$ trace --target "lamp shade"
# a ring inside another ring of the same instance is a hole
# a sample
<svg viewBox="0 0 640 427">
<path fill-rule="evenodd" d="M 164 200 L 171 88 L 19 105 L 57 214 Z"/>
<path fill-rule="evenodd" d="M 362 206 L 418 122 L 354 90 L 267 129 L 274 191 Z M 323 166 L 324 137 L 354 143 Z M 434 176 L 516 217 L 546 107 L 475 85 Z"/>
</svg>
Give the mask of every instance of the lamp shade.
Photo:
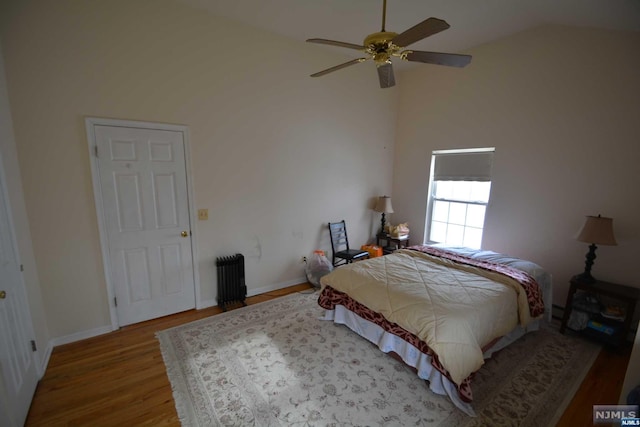
<svg viewBox="0 0 640 427">
<path fill-rule="evenodd" d="M 380 196 L 377 201 L 374 211 L 384 213 L 394 213 L 391 202 L 391 198 L 388 196 Z"/>
<path fill-rule="evenodd" d="M 614 236 L 612 223 L 614 219 L 599 216 L 587 216 L 583 226 L 576 237 L 578 241 L 594 244 L 615 246 L 617 243 Z"/>
</svg>

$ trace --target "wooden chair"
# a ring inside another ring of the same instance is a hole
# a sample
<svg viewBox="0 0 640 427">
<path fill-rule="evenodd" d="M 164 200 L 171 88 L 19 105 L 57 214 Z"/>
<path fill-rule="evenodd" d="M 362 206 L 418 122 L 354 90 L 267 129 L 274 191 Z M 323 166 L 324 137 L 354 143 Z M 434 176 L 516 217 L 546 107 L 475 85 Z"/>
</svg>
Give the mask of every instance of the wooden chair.
<svg viewBox="0 0 640 427">
<path fill-rule="evenodd" d="M 346 224 L 344 220 L 333 223 L 328 223 L 331 239 L 332 250 L 333 254 L 332 259 L 332 263 L 334 267 L 350 263 L 356 260 L 369 258 L 369 253 L 366 251 L 350 249 L 346 228 Z"/>
</svg>

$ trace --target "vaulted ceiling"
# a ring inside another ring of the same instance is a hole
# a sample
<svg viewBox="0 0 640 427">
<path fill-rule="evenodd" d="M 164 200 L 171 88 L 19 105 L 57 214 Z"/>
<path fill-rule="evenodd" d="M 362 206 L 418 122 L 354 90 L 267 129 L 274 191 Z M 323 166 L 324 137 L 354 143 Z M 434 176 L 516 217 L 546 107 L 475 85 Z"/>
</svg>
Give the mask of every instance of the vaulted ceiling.
<svg viewBox="0 0 640 427">
<path fill-rule="evenodd" d="M 623 30 L 640 31 L 640 0 L 388 0 L 386 30 L 399 33 L 432 16 L 445 20 L 451 25 L 450 29 L 412 45 L 412 49 L 457 52 L 518 32 L 544 24 L 555 24 Z M 383 0 L 179 0 L 226 18 L 244 23 L 299 40 L 317 37 L 360 44 L 366 35 L 380 30 Z"/>
</svg>

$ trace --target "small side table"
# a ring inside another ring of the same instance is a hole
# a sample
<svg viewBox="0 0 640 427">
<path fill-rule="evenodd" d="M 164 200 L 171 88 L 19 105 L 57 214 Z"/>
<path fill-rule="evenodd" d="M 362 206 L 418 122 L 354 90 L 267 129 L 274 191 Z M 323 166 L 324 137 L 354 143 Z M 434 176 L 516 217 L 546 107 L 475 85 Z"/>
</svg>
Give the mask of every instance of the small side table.
<svg viewBox="0 0 640 427">
<path fill-rule="evenodd" d="M 620 321 L 609 319 L 597 313 L 589 313 L 590 319 L 604 325 L 608 325 L 615 328 L 615 332 L 611 335 L 589 328 L 577 332 L 582 333 L 610 345 L 619 346 L 623 344 L 627 338 L 631 328 L 631 324 L 636 305 L 640 298 L 640 288 L 636 288 L 602 281 L 598 280 L 592 283 L 585 283 L 580 281 L 575 277 L 570 280 L 570 289 L 568 293 L 561 325 L 560 332 L 564 333 L 567 327 L 567 323 L 573 310 L 580 311 L 580 308 L 573 306 L 573 299 L 575 294 L 578 290 L 589 293 L 597 297 L 602 296 L 614 300 L 625 307 L 624 318 Z"/>
<path fill-rule="evenodd" d="M 398 237 L 393 237 L 388 234 L 384 233 L 379 233 L 376 237 L 376 246 L 382 246 L 384 254 L 389 254 L 394 252 L 395 250 L 408 247 L 410 244 L 409 235 Z M 381 240 L 385 241 L 385 245 L 381 245 Z"/>
</svg>

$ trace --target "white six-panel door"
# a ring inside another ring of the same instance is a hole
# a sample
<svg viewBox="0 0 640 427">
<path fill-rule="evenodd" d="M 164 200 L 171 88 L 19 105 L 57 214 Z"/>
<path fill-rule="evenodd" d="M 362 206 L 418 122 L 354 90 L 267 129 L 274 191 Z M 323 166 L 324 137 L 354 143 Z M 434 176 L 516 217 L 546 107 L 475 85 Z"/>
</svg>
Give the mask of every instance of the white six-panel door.
<svg viewBox="0 0 640 427">
<path fill-rule="evenodd" d="M 21 276 L 14 231 L 11 219 L 2 166 L 0 158 L 0 364 L 1 374 L 0 389 L 0 426 L 21 426 L 25 421 L 38 380 L 38 375 L 32 342 L 34 335 L 24 282 Z"/>
<path fill-rule="evenodd" d="M 190 309 L 195 307 L 193 263 L 185 155 L 185 143 L 182 132 L 169 130 L 114 126 L 94 125 L 102 205 L 102 214 L 107 239 L 110 276 L 115 294 L 115 302 L 119 326 L 130 324 Z"/>
</svg>

